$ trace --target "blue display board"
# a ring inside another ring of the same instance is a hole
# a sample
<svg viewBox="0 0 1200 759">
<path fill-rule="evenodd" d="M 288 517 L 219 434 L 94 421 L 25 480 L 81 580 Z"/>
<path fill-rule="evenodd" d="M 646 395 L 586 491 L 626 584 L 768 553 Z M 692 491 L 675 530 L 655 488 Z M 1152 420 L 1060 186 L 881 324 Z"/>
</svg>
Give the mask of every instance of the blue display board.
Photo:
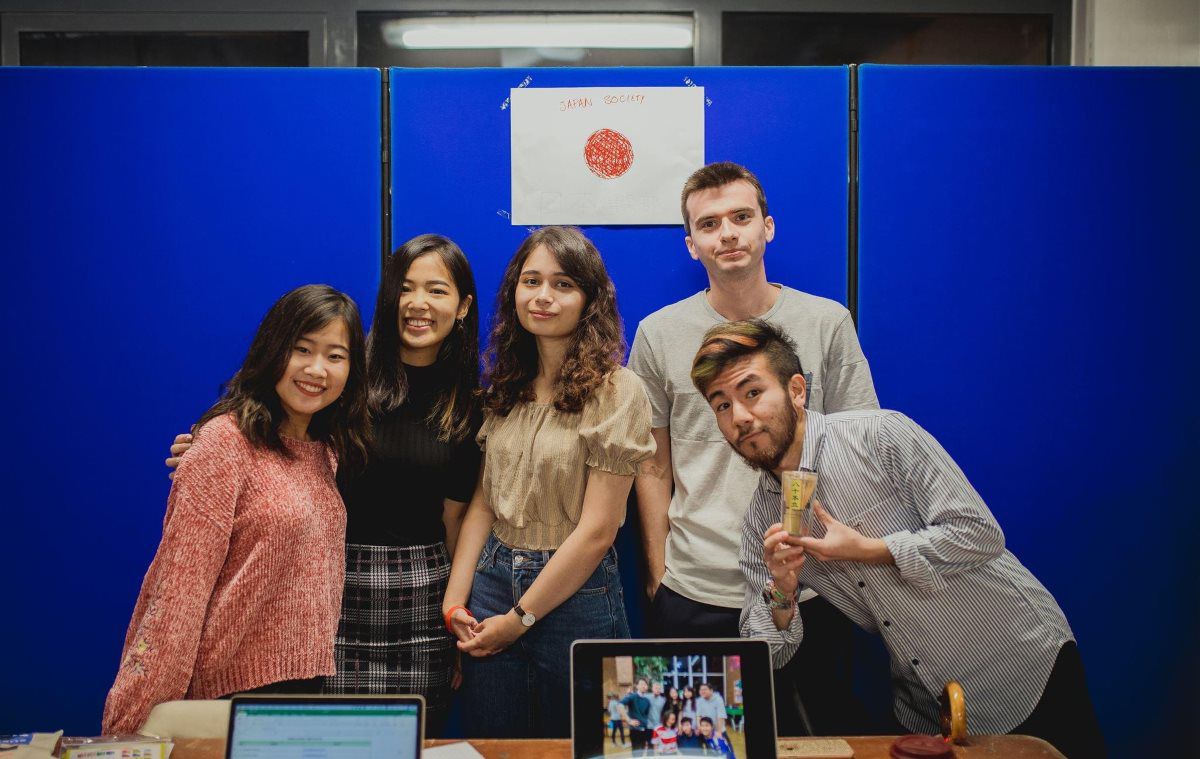
<svg viewBox="0 0 1200 759">
<path fill-rule="evenodd" d="M 846 298 L 848 71 L 844 68 L 614 68 L 552 69 L 390 70 L 393 242 L 396 246 L 417 234 L 434 230 L 456 240 L 471 261 L 487 318 L 504 267 L 529 230 L 511 223 L 509 90 L 518 87 L 656 87 L 697 85 L 705 88 L 705 161 L 731 160 L 750 167 L 763 183 L 777 232 L 767 251 L 767 270 L 771 280 L 844 302 Z M 681 221 L 671 226 L 587 226 L 582 229 L 599 246 L 617 286 L 619 304 L 630 342 L 641 318 L 706 286 L 705 270 L 688 256 Z"/>
<path fill-rule="evenodd" d="M 417 234 L 434 231 L 454 239 L 468 256 L 477 279 L 485 335 L 503 269 L 529 230 L 511 223 L 509 90 L 519 87 L 627 87 L 703 86 L 705 91 L 705 161 L 731 160 L 747 166 L 760 177 L 776 227 L 776 238 L 767 248 L 767 272 L 771 280 L 846 303 L 847 271 L 848 70 L 844 68 L 601 68 L 563 69 L 390 70 L 393 243 L 397 245 Z M 629 343 L 642 317 L 708 286 L 702 265 L 688 257 L 681 220 L 672 226 L 584 226 L 584 232 L 598 245 L 614 280 Z M 631 626 L 636 637 L 641 631 L 640 547 L 628 522 L 617 541 Z"/>
<path fill-rule="evenodd" d="M 375 70 L 12 69 L 0 69 L 0 163 L 4 178 L 0 233 L 8 290 L 1 306 L 10 344 L 3 486 L 6 504 L 0 566 L 5 611 L 0 652 L 0 732 L 65 729 L 68 735 L 97 734 L 105 695 L 115 675 L 135 596 L 160 537 L 169 480 L 162 462 L 173 434 L 187 430 L 238 366 L 261 317 L 280 294 L 304 283 L 325 282 L 351 293 L 369 317 L 377 284 L 381 231 L 381 73 Z"/>
<path fill-rule="evenodd" d="M 932 432 L 957 460 L 1004 527 L 1008 546 L 1055 594 L 1077 634 L 1091 688 L 1113 756 L 1171 755 L 1180 736 L 1192 736 L 1197 708 L 1195 634 L 1200 556 L 1194 545 L 1200 518 L 1188 473 L 1200 453 L 1200 413 L 1194 400 L 1197 265 L 1200 156 L 1200 69 L 925 68 L 864 66 L 860 74 L 860 333 L 883 405 L 905 411 Z"/>
</svg>

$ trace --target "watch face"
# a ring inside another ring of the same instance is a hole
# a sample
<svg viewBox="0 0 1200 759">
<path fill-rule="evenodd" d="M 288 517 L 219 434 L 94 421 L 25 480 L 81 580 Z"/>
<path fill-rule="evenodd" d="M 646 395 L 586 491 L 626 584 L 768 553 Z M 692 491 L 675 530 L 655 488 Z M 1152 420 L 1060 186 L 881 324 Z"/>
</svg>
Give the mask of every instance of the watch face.
<svg viewBox="0 0 1200 759">
<path fill-rule="evenodd" d="M 521 618 L 522 624 L 527 627 L 531 627 L 535 623 L 536 619 L 532 613 L 525 613 Z"/>
</svg>

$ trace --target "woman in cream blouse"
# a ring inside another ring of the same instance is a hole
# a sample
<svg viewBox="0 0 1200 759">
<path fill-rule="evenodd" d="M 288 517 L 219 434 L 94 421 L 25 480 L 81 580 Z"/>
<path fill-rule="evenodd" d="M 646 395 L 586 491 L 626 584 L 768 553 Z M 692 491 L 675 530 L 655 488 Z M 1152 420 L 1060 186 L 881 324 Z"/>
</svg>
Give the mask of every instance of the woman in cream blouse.
<svg viewBox="0 0 1200 759">
<path fill-rule="evenodd" d="M 575 228 L 545 227 L 529 236 L 508 264 L 501 287 L 487 357 L 486 418 L 477 439 L 484 451 L 483 471 L 461 529 L 442 612 L 463 653 L 466 734 L 473 737 L 566 737 L 570 732 L 569 649 L 574 639 L 629 637 L 613 541 L 624 518 L 626 500 L 639 464 L 652 456 L 655 448 L 650 432 L 650 406 L 639 378 L 621 365 L 625 345 L 612 282 L 594 245 Z"/>
</svg>

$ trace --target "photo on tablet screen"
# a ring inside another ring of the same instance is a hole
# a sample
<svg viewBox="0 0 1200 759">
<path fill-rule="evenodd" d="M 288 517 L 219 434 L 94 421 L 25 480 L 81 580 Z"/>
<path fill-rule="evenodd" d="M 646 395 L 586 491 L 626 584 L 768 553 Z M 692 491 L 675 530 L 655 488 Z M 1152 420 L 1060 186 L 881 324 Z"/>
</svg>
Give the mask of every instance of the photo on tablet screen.
<svg viewBox="0 0 1200 759">
<path fill-rule="evenodd" d="M 761 639 L 718 639 L 580 640 L 572 645 L 572 755 L 574 759 L 598 759 L 602 757 L 684 756 L 728 757 L 732 759 L 773 759 L 777 756 L 772 669 L 769 644 Z"/>
<path fill-rule="evenodd" d="M 737 655 L 707 655 L 700 652 L 666 656 L 606 656 L 601 660 L 602 694 L 595 704 L 594 726 L 605 731 L 603 757 L 676 756 L 704 756 L 743 759 L 747 757 L 745 735 L 745 710 L 741 658 Z"/>
</svg>

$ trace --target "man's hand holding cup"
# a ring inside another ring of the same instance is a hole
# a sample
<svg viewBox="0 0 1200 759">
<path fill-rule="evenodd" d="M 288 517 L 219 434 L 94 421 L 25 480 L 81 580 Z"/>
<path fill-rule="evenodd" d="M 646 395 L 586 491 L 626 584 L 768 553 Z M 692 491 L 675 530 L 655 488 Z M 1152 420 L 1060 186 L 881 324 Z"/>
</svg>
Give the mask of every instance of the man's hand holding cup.
<svg viewBox="0 0 1200 759">
<path fill-rule="evenodd" d="M 805 549 L 797 543 L 799 536 L 793 536 L 784 530 L 781 523 L 774 523 L 764 532 L 763 545 L 763 558 L 778 590 L 789 597 L 795 595 L 799 584 L 798 576 L 805 559 Z"/>
</svg>

